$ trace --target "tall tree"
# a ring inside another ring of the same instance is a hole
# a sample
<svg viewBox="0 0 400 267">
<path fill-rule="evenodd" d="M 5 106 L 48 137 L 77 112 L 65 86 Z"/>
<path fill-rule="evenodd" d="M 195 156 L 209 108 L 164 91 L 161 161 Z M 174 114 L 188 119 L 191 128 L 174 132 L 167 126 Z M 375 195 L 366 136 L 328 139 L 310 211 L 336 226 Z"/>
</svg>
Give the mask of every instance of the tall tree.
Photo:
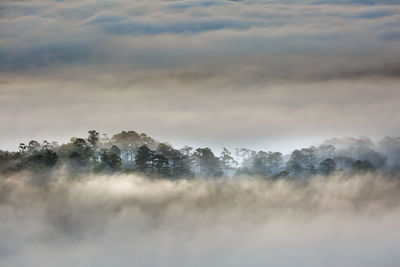
<svg viewBox="0 0 400 267">
<path fill-rule="evenodd" d="M 200 171 L 200 174 L 205 177 L 215 177 L 223 175 L 219 159 L 217 158 L 209 148 L 199 148 L 193 153 L 193 157 Z"/>
<path fill-rule="evenodd" d="M 185 177 L 187 178 L 193 176 L 193 174 L 191 170 L 191 161 L 189 156 L 185 154 L 184 154 L 179 150 L 173 149 L 173 147 L 167 144 L 162 143 L 158 146 L 157 151 L 157 153 L 159 153 L 166 157 L 169 161 L 171 174 L 170 175 L 172 178 Z"/>
<path fill-rule="evenodd" d="M 93 130 L 92 130 L 88 131 L 88 133 L 89 135 L 87 140 L 90 145 L 94 151 L 95 150 L 96 150 L 98 144 L 100 139 L 100 135 L 97 131 Z"/>
<path fill-rule="evenodd" d="M 152 163 L 153 171 L 158 174 L 165 177 L 170 176 L 170 165 L 168 159 L 164 155 L 160 154 L 154 154 L 152 159 Z"/>
<path fill-rule="evenodd" d="M 145 145 L 141 145 L 143 146 L 140 146 L 136 154 L 135 159 L 135 166 L 138 171 L 145 172 L 151 169 L 153 152 Z"/>
<path fill-rule="evenodd" d="M 228 174 L 230 170 L 234 170 L 238 164 L 236 160 L 232 157 L 232 153 L 227 149 L 224 146 L 222 153 L 221 151 L 220 159 L 219 157 L 223 170 L 225 170 Z"/>
<path fill-rule="evenodd" d="M 100 159 L 101 157 L 101 166 L 103 170 L 105 170 L 113 172 L 120 170 L 121 166 L 121 153 L 120 149 L 116 146 L 115 145 L 108 149 L 104 149 L 101 154 Z"/>
</svg>

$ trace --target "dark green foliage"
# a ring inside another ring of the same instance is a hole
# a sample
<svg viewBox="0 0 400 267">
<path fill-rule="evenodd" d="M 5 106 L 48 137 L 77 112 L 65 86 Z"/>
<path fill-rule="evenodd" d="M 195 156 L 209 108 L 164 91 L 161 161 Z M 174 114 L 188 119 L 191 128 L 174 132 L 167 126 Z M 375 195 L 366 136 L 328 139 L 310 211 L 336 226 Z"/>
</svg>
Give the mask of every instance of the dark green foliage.
<svg viewBox="0 0 400 267">
<path fill-rule="evenodd" d="M 282 171 L 273 177 L 274 179 L 285 178 L 289 176 L 289 172 L 285 170 L 283 171 Z"/>
<path fill-rule="evenodd" d="M 241 149 L 237 151 L 243 155 L 245 155 L 245 159 L 243 161 L 243 167 L 238 169 L 236 175 L 242 174 L 262 176 L 272 178 L 276 176 L 280 171 L 283 165 L 283 161 L 282 154 L 278 152 L 270 152 L 272 151 L 267 152 L 261 151 L 257 152 L 244 149 Z"/>
<path fill-rule="evenodd" d="M 337 156 L 339 157 L 334 157 L 333 159 L 335 162 L 337 169 L 339 169 L 343 170 L 351 168 L 353 163 L 356 161 L 355 159 L 347 156 Z"/>
<path fill-rule="evenodd" d="M 120 149 L 116 146 L 113 146 L 109 149 L 103 149 L 100 156 L 101 163 L 100 164 L 102 170 L 110 172 L 115 172 L 120 170 L 121 168 L 121 161 L 122 163 L 121 156 L 120 158 L 121 153 Z"/>
<path fill-rule="evenodd" d="M 182 153 L 178 150 L 172 148 L 172 146 L 163 143 L 158 146 L 158 147 L 156 152 L 164 156 L 168 160 L 170 167 L 170 171 L 169 176 L 174 177 L 189 177 L 193 176 L 193 174 L 191 170 L 191 160 L 189 156 Z"/>
<path fill-rule="evenodd" d="M 146 145 L 142 145 L 138 150 L 135 157 L 135 166 L 138 171 L 159 176 L 176 178 L 181 177 L 190 177 L 193 175 L 191 171 L 190 164 L 190 160 L 188 156 L 184 155 L 178 150 L 173 149 L 172 147 L 166 144 L 160 144 L 156 151 L 149 149 Z"/>
<path fill-rule="evenodd" d="M 70 171 L 75 172 L 88 172 L 95 168 L 97 163 L 97 159 L 95 153 L 86 140 L 79 138 L 72 138 L 70 143 L 61 146 L 56 150 L 60 159 L 65 163 Z"/>
<path fill-rule="evenodd" d="M 160 175 L 165 177 L 170 176 L 170 165 L 168 159 L 164 156 L 160 154 L 153 154 L 152 163 L 152 165 L 153 171 Z"/>
<path fill-rule="evenodd" d="M 150 170 L 152 166 L 152 161 L 153 153 L 146 145 L 142 145 L 141 148 L 140 146 L 135 157 L 135 165 L 137 170 L 141 172 L 145 172 Z"/>
<path fill-rule="evenodd" d="M 305 170 L 301 165 L 293 161 L 289 161 L 287 165 L 286 171 L 290 174 L 295 176 L 298 175 L 303 175 L 303 174 Z"/>
<path fill-rule="evenodd" d="M 310 148 L 306 148 L 308 149 L 294 150 L 292 153 L 288 162 L 287 163 L 286 171 L 292 176 L 303 178 L 306 177 L 313 175 L 316 173 L 315 167 L 314 167 L 316 163 L 316 158 L 314 149 Z"/>
<path fill-rule="evenodd" d="M 199 148 L 194 151 L 193 157 L 199 169 L 200 174 L 205 177 L 215 177 L 222 176 L 223 174 L 221 167 L 220 161 L 219 160 L 213 153 L 210 148 Z"/>
<path fill-rule="evenodd" d="M 57 162 L 58 158 L 57 154 L 53 151 L 49 149 L 44 149 L 34 153 L 28 157 L 27 162 L 32 166 L 40 166 L 40 168 L 49 168 L 55 166 Z"/>
<path fill-rule="evenodd" d="M 24 169 L 36 172 L 42 172 L 48 170 L 52 168 L 57 165 L 58 159 L 58 154 L 54 151 L 52 146 L 45 140 L 42 145 L 38 142 L 34 140 L 29 142 L 28 146 L 25 146 L 22 142 L 20 145 L 19 161 L 17 164 L 17 169 Z"/>
<path fill-rule="evenodd" d="M 318 172 L 323 175 L 328 175 L 336 171 L 336 163 L 330 158 L 329 158 L 319 163 L 318 168 Z"/>
<path fill-rule="evenodd" d="M 192 162 L 190 158 L 188 156 L 177 153 L 173 159 L 172 158 L 172 163 L 171 176 L 176 178 L 183 177 L 189 178 L 194 176 L 194 174 L 192 171 Z"/>
<path fill-rule="evenodd" d="M 361 161 L 362 160 L 356 160 L 352 165 L 352 172 L 366 172 L 375 171 L 376 169 L 369 161 L 365 160 Z"/>
<path fill-rule="evenodd" d="M 98 144 L 100 139 L 100 135 L 97 131 L 93 130 L 89 131 L 88 130 L 89 135 L 87 140 L 90 146 L 94 149 L 96 148 Z"/>
<path fill-rule="evenodd" d="M 21 165 L 22 153 L 18 152 L 14 152 L 2 151 L 0 149 L 0 167 L 1 165 L 0 172 L 3 174 L 7 174 L 15 172 L 21 170 Z"/>
<path fill-rule="evenodd" d="M 143 145 L 147 146 L 151 150 L 155 150 L 159 143 L 150 137 L 143 133 L 139 134 L 134 131 L 122 131 L 121 133 L 115 134 L 109 142 L 108 145 L 115 145 L 119 147 L 121 151 L 122 164 L 122 168 L 128 171 L 132 171 L 136 169 L 135 164 L 135 157 L 137 153 L 139 148 Z"/>
</svg>

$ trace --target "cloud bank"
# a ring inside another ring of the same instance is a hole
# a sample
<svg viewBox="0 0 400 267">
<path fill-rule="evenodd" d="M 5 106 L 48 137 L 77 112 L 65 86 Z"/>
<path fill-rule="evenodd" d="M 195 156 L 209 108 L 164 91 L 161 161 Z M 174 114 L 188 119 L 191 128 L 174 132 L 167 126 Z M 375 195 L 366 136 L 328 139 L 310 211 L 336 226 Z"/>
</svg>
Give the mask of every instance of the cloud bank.
<svg viewBox="0 0 400 267">
<path fill-rule="evenodd" d="M 378 139 L 386 135 L 397 136 L 400 129 L 397 122 L 400 115 L 397 107 L 400 51 L 399 44 L 400 6 L 394 1 L 216 1 L 67 1 L 3 1 L 0 5 L 0 59 L 1 127 L 9 130 L 0 132 L 1 143 L 8 149 L 15 149 L 18 143 L 29 136 L 40 140 L 48 137 L 61 141 L 72 135 L 84 136 L 89 128 L 108 133 L 129 129 L 145 132 L 161 140 L 170 140 L 176 145 L 190 144 L 195 146 L 212 143 L 215 148 L 237 143 L 257 149 L 291 150 L 291 141 L 306 146 L 315 141 L 333 137 L 368 135 Z"/>
<path fill-rule="evenodd" d="M 0 221 L 0 264 L 6 266 L 71 266 L 110 266 L 137 266 L 241 266 L 245 265 L 304 266 L 378 266 L 395 265 L 400 261 L 397 250 L 399 244 L 398 221 L 400 217 L 399 184 L 398 179 L 390 180 L 370 174 L 350 177 L 335 175 L 328 178 L 315 178 L 304 183 L 282 180 L 273 182 L 242 177 L 238 180 L 221 179 L 212 181 L 182 180 L 174 182 L 165 180 L 152 180 L 132 175 L 83 177 L 79 180 L 71 181 L 56 173 L 48 184 L 39 186 L 31 184 L 29 177 L 22 175 L 1 179 Z"/>
</svg>

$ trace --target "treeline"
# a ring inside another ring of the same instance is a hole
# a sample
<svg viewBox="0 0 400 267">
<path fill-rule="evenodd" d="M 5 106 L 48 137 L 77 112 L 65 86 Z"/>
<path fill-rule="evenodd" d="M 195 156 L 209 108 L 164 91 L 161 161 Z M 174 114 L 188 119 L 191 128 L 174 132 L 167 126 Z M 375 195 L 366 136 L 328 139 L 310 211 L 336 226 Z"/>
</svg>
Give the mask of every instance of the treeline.
<svg viewBox="0 0 400 267">
<path fill-rule="evenodd" d="M 187 146 L 177 150 L 167 143 L 161 143 L 144 134 L 139 134 L 134 131 L 124 131 L 109 138 L 105 135 L 101 136 L 96 130 L 90 130 L 86 138 L 71 138 L 69 143 L 60 145 L 44 141 L 40 143 L 34 140 L 20 144 L 17 152 L 0 151 L 0 172 L 4 175 L 11 174 L 22 171 L 29 171 L 35 173 L 49 173 L 56 169 L 62 168 L 71 174 L 94 173 L 138 172 L 149 176 L 162 177 L 173 179 L 181 178 L 231 176 L 245 175 L 265 177 L 270 179 L 287 178 L 304 178 L 315 175 L 328 175 L 337 171 L 349 173 L 378 171 L 388 174 L 394 174 L 400 172 L 400 138 L 387 137 L 378 143 L 373 142 L 367 138 L 359 138 L 331 139 L 319 146 L 294 150 L 290 155 L 284 155 L 279 152 L 255 151 L 243 148 L 237 149 L 233 152 L 225 148 L 218 157 L 209 148 L 194 148 Z"/>
</svg>

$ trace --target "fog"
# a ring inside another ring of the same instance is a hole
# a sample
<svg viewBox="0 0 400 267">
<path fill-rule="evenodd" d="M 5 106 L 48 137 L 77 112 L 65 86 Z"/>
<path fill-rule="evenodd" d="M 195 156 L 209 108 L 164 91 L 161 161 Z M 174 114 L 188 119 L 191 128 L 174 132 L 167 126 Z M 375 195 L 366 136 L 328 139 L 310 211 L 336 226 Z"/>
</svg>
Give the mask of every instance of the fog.
<svg viewBox="0 0 400 267">
<path fill-rule="evenodd" d="M 398 251 L 400 240 L 399 222 L 400 216 L 400 181 L 396 178 L 384 178 L 375 173 L 352 176 L 337 174 L 327 177 L 315 177 L 305 181 L 278 180 L 272 181 L 246 177 L 209 180 L 162 180 L 145 178 L 135 175 L 120 175 L 76 177 L 65 177 L 61 171 L 56 172 L 40 185 L 34 181 L 37 177 L 22 175 L 0 178 L 0 266 L 327 266 L 394 266 L 400 262 Z"/>
</svg>

